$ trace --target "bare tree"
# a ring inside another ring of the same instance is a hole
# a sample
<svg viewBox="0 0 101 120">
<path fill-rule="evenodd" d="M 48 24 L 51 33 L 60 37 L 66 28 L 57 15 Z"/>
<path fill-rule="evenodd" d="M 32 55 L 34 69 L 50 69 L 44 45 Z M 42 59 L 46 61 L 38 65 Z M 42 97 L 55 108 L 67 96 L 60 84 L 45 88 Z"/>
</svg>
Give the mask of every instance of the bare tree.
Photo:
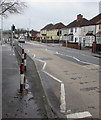
<svg viewBox="0 0 101 120">
<path fill-rule="evenodd" d="M 0 15 L 3 14 L 1 15 L 7 16 L 8 13 L 21 13 L 21 11 L 22 11 L 25 6 L 26 8 L 26 6 L 25 2 L 21 2 L 20 0 L 0 0 Z"/>
</svg>

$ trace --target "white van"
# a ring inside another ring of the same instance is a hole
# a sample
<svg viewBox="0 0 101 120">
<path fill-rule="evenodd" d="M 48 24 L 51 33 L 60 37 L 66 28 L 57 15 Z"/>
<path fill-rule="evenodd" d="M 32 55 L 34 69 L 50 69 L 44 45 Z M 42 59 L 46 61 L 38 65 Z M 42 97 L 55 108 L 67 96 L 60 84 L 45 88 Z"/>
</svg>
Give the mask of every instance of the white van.
<svg viewBox="0 0 101 120">
<path fill-rule="evenodd" d="M 24 36 L 20 36 L 18 40 L 18 42 L 23 43 L 25 43 L 25 39 Z"/>
</svg>

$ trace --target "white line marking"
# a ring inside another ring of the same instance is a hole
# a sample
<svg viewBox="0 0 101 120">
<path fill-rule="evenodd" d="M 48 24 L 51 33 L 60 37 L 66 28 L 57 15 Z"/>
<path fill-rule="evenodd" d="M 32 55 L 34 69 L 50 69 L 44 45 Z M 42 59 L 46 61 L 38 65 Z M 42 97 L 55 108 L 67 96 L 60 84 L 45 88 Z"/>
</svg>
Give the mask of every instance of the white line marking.
<svg viewBox="0 0 101 120">
<path fill-rule="evenodd" d="M 61 83 L 63 82 L 49 73 L 45 71 L 42 71 L 52 78 L 60 83 Z"/>
<path fill-rule="evenodd" d="M 58 52 L 55 53 L 58 54 Z"/>
<path fill-rule="evenodd" d="M 74 59 L 79 62 L 81 61 L 78 59 L 79 58 L 74 57 L 72 58 Z"/>
<path fill-rule="evenodd" d="M 62 54 L 58 52 L 55 53 L 63 56 L 72 57 L 72 56 Z"/>
<path fill-rule="evenodd" d="M 92 117 L 92 115 L 87 111 L 83 112 L 82 112 L 70 114 L 67 115 L 67 118 L 83 118 Z"/>
<path fill-rule="evenodd" d="M 96 65 L 96 64 L 88 63 L 90 62 L 79 61 L 79 62 L 91 65 L 92 64 L 92 65 Z"/>
<path fill-rule="evenodd" d="M 34 54 L 33 57 L 33 59 L 37 56 Z"/>
<path fill-rule="evenodd" d="M 65 55 L 68 57 L 72 57 L 73 56 Z"/>
<path fill-rule="evenodd" d="M 47 64 L 46 62 L 40 59 L 35 59 L 37 60 L 44 63 L 44 64 L 41 71 L 42 71 L 49 76 L 61 84 L 61 89 L 60 93 L 61 91 L 60 98 L 61 103 L 60 108 L 60 112 L 65 113 L 66 111 L 66 107 L 65 94 L 65 88 L 63 82 L 49 73 L 44 70 Z"/>
<path fill-rule="evenodd" d="M 65 90 L 64 85 L 65 84 L 61 83 L 61 99 L 60 112 L 65 113 L 66 109 L 66 105 L 65 96 Z"/>
<path fill-rule="evenodd" d="M 45 63 L 46 62 L 40 59 L 35 59 L 41 62 Z"/>
<path fill-rule="evenodd" d="M 80 55 L 86 56 L 88 55 L 82 54 Z"/>
<path fill-rule="evenodd" d="M 42 68 L 42 70 L 44 70 L 47 64 L 46 62 L 45 62 Z"/>
<path fill-rule="evenodd" d="M 55 53 L 63 56 L 65 56 L 70 57 L 74 59 L 79 62 L 91 65 L 91 64 L 95 66 L 99 66 L 98 67 L 100 66 L 92 63 L 91 63 L 79 60 L 78 58 L 72 56 L 61 54 L 57 52 Z"/>
</svg>

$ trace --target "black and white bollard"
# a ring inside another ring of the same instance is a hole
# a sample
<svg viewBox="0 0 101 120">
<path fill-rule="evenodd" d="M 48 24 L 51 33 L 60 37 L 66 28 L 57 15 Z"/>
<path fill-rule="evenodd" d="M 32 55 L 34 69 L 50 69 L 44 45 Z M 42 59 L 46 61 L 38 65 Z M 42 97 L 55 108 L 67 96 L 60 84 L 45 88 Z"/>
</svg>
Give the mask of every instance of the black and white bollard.
<svg viewBox="0 0 101 120">
<path fill-rule="evenodd" d="M 21 77 L 20 86 L 20 92 L 22 93 L 25 88 L 26 84 L 26 78 L 24 74 L 24 73 L 26 70 L 26 61 L 27 55 L 24 51 L 24 49 L 22 49 L 22 53 L 21 57 L 22 61 L 20 68 Z"/>
<path fill-rule="evenodd" d="M 28 54 L 24 53 L 24 69 L 26 72 L 26 66 L 27 60 L 26 62 L 27 55 Z"/>
<path fill-rule="evenodd" d="M 22 57 L 22 63 L 24 63 L 24 49 L 22 49 L 22 54 L 21 59 Z"/>
<path fill-rule="evenodd" d="M 26 77 L 24 75 L 24 89 L 26 89 Z"/>
<path fill-rule="evenodd" d="M 21 74 L 20 83 L 20 91 L 22 94 L 24 87 L 24 76 L 25 78 L 24 73 L 24 65 L 25 64 L 21 63 L 20 70 L 20 76 Z"/>
</svg>

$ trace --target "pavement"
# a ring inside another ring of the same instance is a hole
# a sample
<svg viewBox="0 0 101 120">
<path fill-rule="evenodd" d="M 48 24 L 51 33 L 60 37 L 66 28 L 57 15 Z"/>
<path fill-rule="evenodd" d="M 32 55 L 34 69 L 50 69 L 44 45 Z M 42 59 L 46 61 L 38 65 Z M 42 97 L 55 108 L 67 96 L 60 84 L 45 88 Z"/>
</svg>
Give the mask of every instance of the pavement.
<svg viewBox="0 0 101 120">
<path fill-rule="evenodd" d="M 48 117 L 47 112 L 47 111 L 43 102 L 44 102 L 41 97 L 40 94 L 37 93 L 37 90 L 36 92 L 34 91 L 35 95 L 31 90 L 33 90 L 30 88 L 22 94 L 19 93 L 20 79 L 20 75 L 18 63 L 13 47 L 12 49 L 10 46 L 11 45 L 5 44 L 3 45 L 2 46 L 2 79 L 2 112 L 2 119 L 9 118 L 13 118 L 13 120 L 16 118 L 28 118 L 28 119 L 29 120 L 29 118 L 41 118 L 41 119 L 46 118 Z M 1 79 L 1 75 L 0 73 L 0 77 Z M 0 107 L 1 109 L 1 105 L 0 103 Z M 1 49 L 0 52 L 1 54 Z M 41 99 L 36 99 L 39 98 Z M 1 69 L 1 65 L 0 67 Z M 1 84 L 1 80 L 0 82 Z M 1 93 L 1 89 L 0 91 Z M 0 97 L 1 99 L 1 95 Z M 1 100 L 0 102 L 1 104 Z"/>
</svg>

